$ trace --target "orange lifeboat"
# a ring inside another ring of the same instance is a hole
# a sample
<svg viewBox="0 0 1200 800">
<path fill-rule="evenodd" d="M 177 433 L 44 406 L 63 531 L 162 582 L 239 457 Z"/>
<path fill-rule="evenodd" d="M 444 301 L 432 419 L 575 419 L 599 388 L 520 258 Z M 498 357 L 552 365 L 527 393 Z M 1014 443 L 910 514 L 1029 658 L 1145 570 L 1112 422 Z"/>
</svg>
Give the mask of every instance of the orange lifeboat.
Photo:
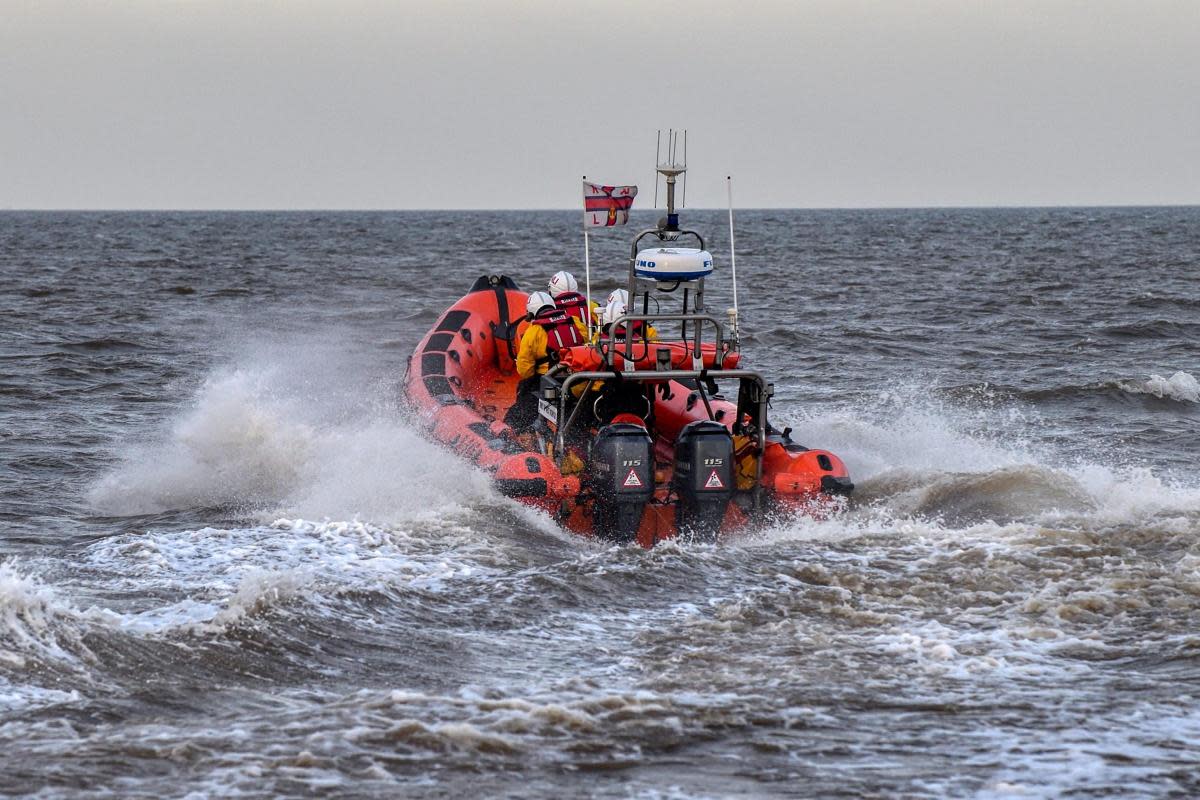
<svg viewBox="0 0 1200 800">
<path fill-rule="evenodd" d="M 630 250 L 626 287 L 610 295 L 595 336 L 580 346 L 546 347 L 537 382 L 520 382 L 515 367 L 527 297 L 507 276 L 479 277 L 467 295 L 445 312 L 411 357 L 403 387 L 429 435 L 489 472 L 501 493 L 549 512 L 569 530 L 619 543 L 636 542 L 646 547 L 680 534 L 708 542 L 784 513 L 828 513 L 853 489 L 844 463 L 829 451 L 804 449 L 768 423 L 767 410 L 773 388 L 760 373 L 744 368 L 739 355 L 735 280 L 734 303 L 725 323 L 704 310 L 705 281 L 714 272 L 714 259 L 698 232 L 680 227 L 674 204 L 675 182 L 687 167 L 673 162 L 656 167 L 666 184 L 666 215 L 656 227 L 636 234 Z M 610 226 L 631 203 L 637 187 L 606 187 L 585 183 L 587 202 L 609 211 Z M 560 272 L 551 283 L 568 287 L 559 297 L 575 292 L 573 277 Z M 660 332 L 678 323 L 679 340 L 663 340 Z M 593 330 L 587 302 L 574 297 Z M 512 418 L 531 428 L 515 431 L 504 421 Z M 555 301 L 547 294 L 535 301 L 535 309 Z M 664 300 L 679 305 L 677 312 L 662 311 Z M 556 342 L 565 343 L 560 327 L 554 327 Z M 672 132 L 668 152 L 676 152 Z M 722 383 L 733 399 L 721 395 Z M 682 245 L 692 238 L 699 247 Z"/>
<path fill-rule="evenodd" d="M 565 349 L 544 382 L 543 419 L 537 449 L 530 449 L 503 420 L 516 399 L 518 381 L 515 366 L 526 297 L 507 276 L 484 277 L 442 315 L 412 353 L 403 386 L 418 421 L 431 437 L 492 475 L 499 492 L 549 513 L 570 530 L 615 541 L 635 541 L 647 547 L 686 531 L 708 541 L 741 529 L 773 512 L 824 513 L 853 489 L 844 463 L 830 452 L 802 448 L 771 428 L 764 417 L 769 388 L 757 374 L 740 369 L 740 355 L 722 342 L 643 342 L 634 346 L 583 346 Z M 738 403 L 711 391 L 716 381 L 738 380 Z M 571 429 L 574 417 L 587 418 Z"/>
</svg>

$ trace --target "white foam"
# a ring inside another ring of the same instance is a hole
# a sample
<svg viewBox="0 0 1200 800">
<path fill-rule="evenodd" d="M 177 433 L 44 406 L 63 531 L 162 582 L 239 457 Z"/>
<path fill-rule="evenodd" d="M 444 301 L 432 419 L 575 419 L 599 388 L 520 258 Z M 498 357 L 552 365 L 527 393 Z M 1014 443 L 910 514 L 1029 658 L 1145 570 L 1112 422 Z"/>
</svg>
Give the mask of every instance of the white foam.
<svg viewBox="0 0 1200 800">
<path fill-rule="evenodd" d="M 1091 524 L 1145 523 L 1152 519 L 1181 514 L 1195 515 L 1200 509 L 1200 487 L 1169 482 L 1154 474 L 1152 470 L 1144 467 L 1117 469 L 1095 464 L 1082 464 L 1072 468 L 1070 472 L 1086 489 L 1096 502 L 1096 510 L 1090 517 Z"/>
<path fill-rule="evenodd" d="M 91 491 L 91 503 L 102 513 L 112 515 L 144 514 L 189 507 L 251 505 L 277 501 L 301 481 L 315 445 L 313 430 L 289 412 L 286 400 L 275 395 L 272 389 L 273 370 L 249 371 L 237 369 L 210 377 L 198 390 L 196 398 L 158 441 L 129 448 L 122 466 L 102 479 Z"/>
<path fill-rule="evenodd" d="M 1147 468 L 1109 465 L 1097 460 L 1067 462 L 1046 446 L 1033 444 L 1030 426 L 1036 422 L 1032 411 L 1011 406 L 983 391 L 974 406 L 950 405 L 930 397 L 927 390 L 911 386 L 882 392 L 848 410 L 811 410 L 790 421 L 795 441 L 831 450 L 844 460 L 857 487 L 851 514 L 838 517 L 849 531 L 874 532 L 898 531 L 923 519 L 938 520 L 942 514 L 974 523 L 984 518 L 1006 523 L 1085 525 L 1132 523 L 1176 524 L 1195 531 L 1195 514 L 1200 511 L 1200 486 L 1171 481 Z M 832 525 L 796 519 L 767 533 L 773 537 L 832 539 L 846 538 Z M 1185 373 L 1176 373 L 1169 382 L 1177 399 L 1187 398 L 1197 382 Z"/>
<path fill-rule="evenodd" d="M 314 459 L 308 470 L 308 480 L 286 496 L 279 505 L 290 515 L 312 518 L 352 519 L 360 518 L 382 523 L 396 523 L 436 513 L 455 514 L 497 499 L 488 477 L 464 460 L 432 443 L 422 435 L 396 419 L 389 422 L 375 422 L 323 433 L 314 447 Z"/>
<path fill-rule="evenodd" d="M 97 482 L 90 493 L 91 504 L 103 515 L 134 515 L 201 507 L 221 507 L 236 511 L 337 519 L 366 518 L 386 522 L 433 510 L 453 511 L 494 497 L 487 477 L 406 425 L 407 414 L 394 403 L 395 387 L 382 385 L 367 376 L 325 375 L 322 364 L 275 354 L 279 361 L 217 370 L 198 390 L 193 400 L 151 441 L 127 446 L 121 465 Z"/>
<path fill-rule="evenodd" d="M 88 630 L 97 626 L 110 630 L 119 620 L 119 615 L 96 608 L 81 611 L 60 597 L 55 590 L 32 576 L 23 574 L 11 563 L 0 564 L 0 670 L 9 675 L 22 675 L 20 682 L 0 675 L 0 710 L 25 710 L 79 702 L 83 698 L 80 689 L 95 685 L 98 679 L 90 670 L 95 657 L 83 641 Z M 61 686 L 63 680 L 75 685 L 69 690 L 39 685 L 43 682 Z"/>
<path fill-rule="evenodd" d="M 108 623 L 130 634 L 143 635 L 177 632 L 215 634 L 292 600 L 317 605 L 339 592 L 407 587 L 429 592 L 441 592 L 464 580 L 478 580 L 510 569 L 506 555 L 450 514 L 432 511 L 412 517 L 406 527 L 387 528 L 356 520 L 341 522 L 280 519 L 268 526 L 226 529 L 218 528 L 119 535 L 92 544 L 82 556 L 92 572 L 111 576 L 109 589 L 125 588 L 134 597 L 121 612 L 109 611 Z M 184 598 L 164 604 L 158 597 L 185 592 Z"/>
<path fill-rule="evenodd" d="M 173 568 L 186 586 L 194 575 L 219 576 L 227 564 L 208 563 L 191 551 L 216 546 L 211 558 L 221 560 L 222 547 L 250 546 L 250 563 L 264 569 L 306 569 L 313 560 L 297 555 L 306 547 L 335 562 L 344 555 L 345 537 L 402 536 L 429 531 L 440 535 L 493 528 L 494 510 L 502 507 L 520 527 L 558 535 L 560 530 L 547 516 L 497 497 L 486 475 L 405 425 L 405 415 L 391 400 L 396 390 L 334 344 L 313 355 L 278 346 L 244 357 L 239 366 L 215 371 L 157 440 L 129 448 L 122 465 L 95 485 L 91 499 L 104 514 L 132 514 L 213 505 L 256 514 L 265 523 L 278 518 L 352 527 L 292 532 L 310 538 L 304 545 L 268 527 L 240 533 L 208 531 L 117 540 L 128 553 L 107 553 L 134 574 L 166 576 Z M 943 402 L 918 385 L 886 389 L 848 409 L 805 411 L 791 422 L 796 441 L 832 450 L 845 460 L 858 487 L 853 510 L 822 521 L 799 516 L 750 539 L 749 546 L 787 539 L 842 540 L 867 533 L 936 538 L 993 534 L 1009 538 L 1008 523 L 1094 526 L 1148 520 L 1194 530 L 1190 515 L 1200 508 L 1200 488 L 1175 485 L 1144 469 L 1124 469 L 1093 463 L 1068 464 L 1030 442 L 1031 413 L 981 389 L 969 404 Z M 212 608 L 163 608 L 164 620 L 212 619 Z M 369 558 L 354 556 L 355 570 L 372 560 L 393 558 L 377 552 Z M 1182 392 L 1191 376 L 1179 372 L 1170 380 Z M 312 543 L 328 535 L 342 544 Z"/>
<path fill-rule="evenodd" d="M 74 662 L 77 657 L 72 650 L 83 647 L 77 634 L 72 634 L 71 623 L 80 616 L 77 610 L 61 600 L 51 588 L 28 576 L 20 574 L 10 563 L 0 564 L 0 661 L 9 666 L 24 667 L 28 656 L 64 662 Z M 66 645 L 59 638 L 65 634 L 68 638 Z"/>
<path fill-rule="evenodd" d="M 294 570 L 275 571 L 252 569 L 242 576 L 237 588 L 224 607 L 213 618 L 209 627 L 221 630 L 240 622 L 245 618 L 259 614 L 270 608 L 295 596 L 312 581 L 312 576 L 304 571 Z"/>
<path fill-rule="evenodd" d="M 1087 727 L 1039 726 L 1023 730 L 998 728 L 982 734 L 1000 767 L 987 787 L 974 796 L 991 800 L 1018 797 L 1053 798 L 1072 795 L 1143 797 L 1176 795 L 1181 785 L 1174 780 L 1164 781 L 1163 762 L 1179 764 L 1200 747 L 1200 717 L 1191 698 L 1182 694 L 1173 708 L 1160 704 L 1140 703 L 1129 709 L 1118 704 L 1090 719 Z"/>
<path fill-rule="evenodd" d="M 952 626 L 935 621 L 927 621 L 917 625 L 906 624 L 903 628 L 891 628 L 880 632 L 871 638 L 872 648 L 883 655 L 911 663 L 927 677 L 938 680 L 951 679 L 972 683 L 987 675 L 989 680 L 1040 679 L 1072 680 L 1087 675 L 1092 669 L 1086 662 L 1058 657 L 1057 653 L 1063 646 L 1063 638 L 1030 639 L 1017 630 L 973 625 Z"/>
<path fill-rule="evenodd" d="M 81 702 L 84 696 L 77 690 L 66 691 L 25 684 L 15 685 L 0 676 L 0 711 L 9 712 L 25 712 L 35 709 L 42 709 L 54 706 L 67 705 Z"/>
<path fill-rule="evenodd" d="M 970 472 L 991 470 L 1039 461 L 1039 455 L 1022 434 L 1030 423 L 1028 413 L 1015 407 L 1004 407 L 988 396 L 980 407 L 973 409 L 948 405 L 930 396 L 927 387 L 906 386 L 881 392 L 856 404 L 849 410 L 807 411 L 787 421 L 794 429 L 792 438 L 807 446 L 830 450 L 843 459 L 856 483 L 895 470 L 930 472 Z"/>
<path fill-rule="evenodd" d="M 1137 394 L 1149 394 L 1162 399 L 1170 399 L 1185 402 L 1196 403 L 1200 402 L 1200 381 L 1190 374 L 1182 371 L 1177 371 L 1168 378 L 1164 378 L 1157 374 L 1153 374 L 1144 382 L 1121 382 L 1121 388 L 1126 391 Z"/>
</svg>

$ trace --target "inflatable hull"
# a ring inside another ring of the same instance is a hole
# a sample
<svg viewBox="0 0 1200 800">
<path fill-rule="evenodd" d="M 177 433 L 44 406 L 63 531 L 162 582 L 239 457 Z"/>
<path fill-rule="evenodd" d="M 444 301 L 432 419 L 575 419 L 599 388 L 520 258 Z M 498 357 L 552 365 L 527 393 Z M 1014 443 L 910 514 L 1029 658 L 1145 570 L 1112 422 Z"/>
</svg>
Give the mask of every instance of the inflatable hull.
<svg viewBox="0 0 1200 800">
<path fill-rule="evenodd" d="M 546 511 L 571 531 L 596 536 L 598 507 L 589 488 L 588 452 L 576 452 L 562 463 L 570 474 L 565 474 L 551 454 L 528 446 L 529 440 L 503 422 L 518 393 L 514 358 L 524 327 L 522 319 L 526 295 L 507 277 L 481 277 L 466 296 L 449 308 L 420 342 L 411 357 L 402 387 L 420 425 L 430 437 L 492 475 L 499 492 Z M 730 477 L 715 480 L 732 496 L 717 525 L 718 536 L 740 531 L 763 517 L 791 513 L 826 514 L 852 489 L 844 464 L 831 452 L 803 448 L 778 435 L 771 435 L 762 453 L 748 455 L 762 460 L 760 475 L 742 454 L 735 486 L 723 486 Z M 710 434 L 716 423 L 733 432 L 738 407 L 726 400 L 708 397 L 678 381 L 662 381 L 654 387 L 650 429 L 654 467 L 643 474 L 654 486 L 637 525 L 622 538 L 648 547 L 680 534 L 680 495 L 675 474 L 677 440 L 688 425 L 707 419 Z M 711 349 L 696 358 L 680 343 L 653 343 L 668 350 L 672 365 L 697 359 L 719 379 L 721 369 L 737 365 L 737 353 L 723 355 L 720 360 Z M 591 370 L 598 364 L 589 348 L 574 348 L 563 360 Z"/>
</svg>

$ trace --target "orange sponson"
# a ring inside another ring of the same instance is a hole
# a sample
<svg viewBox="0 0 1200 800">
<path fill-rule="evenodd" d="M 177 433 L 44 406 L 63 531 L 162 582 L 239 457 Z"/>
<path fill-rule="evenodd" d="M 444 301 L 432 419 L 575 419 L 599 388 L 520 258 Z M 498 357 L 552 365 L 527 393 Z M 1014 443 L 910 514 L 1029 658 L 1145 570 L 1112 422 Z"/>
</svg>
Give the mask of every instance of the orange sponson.
<svg viewBox="0 0 1200 800">
<path fill-rule="evenodd" d="M 509 497 L 519 498 L 548 510 L 555 509 L 562 500 L 576 497 L 580 491 L 580 482 L 577 476 L 563 476 L 552 459 L 541 453 L 522 452 L 505 458 L 497 467 L 494 480 L 499 491 Z"/>
<path fill-rule="evenodd" d="M 530 504 L 549 508 L 565 498 L 579 495 L 579 478 L 562 475 L 552 459 L 539 452 L 523 450 L 502 420 L 515 399 L 517 379 L 513 357 L 519 338 L 519 329 L 514 323 L 512 351 L 504 334 L 508 324 L 523 316 L 526 294 L 503 285 L 491 285 L 484 281 L 447 310 L 419 344 L 410 361 L 404 384 L 404 393 L 416 412 L 417 420 L 435 440 L 484 469 L 494 473 L 498 490 Z"/>
<path fill-rule="evenodd" d="M 804 504 L 817 498 L 838 494 L 843 481 L 848 482 L 848 472 L 844 464 L 836 455 L 824 450 L 790 450 L 781 442 L 769 441 L 764 451 L 762 484 L 775 492 L 777 499 L 789 505 Z"/>
<path fill-rule="evenodd" d="M 676 381 L 671 381 L 667 384 L 669 393 L 665 396 L 661 393 L 655 395 L 655 411 L 658 435 L 672 445 L 680 430 L 689 423 L 701 419 L 709 419 L 708 410 L 703 403 L 697 390 L 691 390 Z M 736 405 L 728 401 L 710 398 L 708 408 L 712 409 L 716 421 L 730 429 L 736 419 Z M 713 377 L 719 379 L 721 374 L 715 373 Z"/>
</svg>

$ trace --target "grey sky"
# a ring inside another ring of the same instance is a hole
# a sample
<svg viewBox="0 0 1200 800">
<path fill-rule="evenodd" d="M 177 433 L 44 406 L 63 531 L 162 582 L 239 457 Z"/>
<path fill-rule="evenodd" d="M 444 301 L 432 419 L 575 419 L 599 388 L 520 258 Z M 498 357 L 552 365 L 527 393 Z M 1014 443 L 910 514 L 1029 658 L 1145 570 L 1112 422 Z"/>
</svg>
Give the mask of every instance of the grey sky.
<svg viewBox="0 0 1200 800">
<path fill-rule="evenodd" d="M 656 128 L 689 128 L 689 206 L 724 206 L 724 175 L 733 174 L 736 203 L 743 207 L 1120 204 L 1200 204 L 1200 0 L 813 1 L 649 3 L 622 0 L 494 2 L 208 2 L 63 2 L 0 0 L 0 208 L 566 208 L 579 206 L 579 177 L 640 184 L 649 193 Z"/>
</svg>

